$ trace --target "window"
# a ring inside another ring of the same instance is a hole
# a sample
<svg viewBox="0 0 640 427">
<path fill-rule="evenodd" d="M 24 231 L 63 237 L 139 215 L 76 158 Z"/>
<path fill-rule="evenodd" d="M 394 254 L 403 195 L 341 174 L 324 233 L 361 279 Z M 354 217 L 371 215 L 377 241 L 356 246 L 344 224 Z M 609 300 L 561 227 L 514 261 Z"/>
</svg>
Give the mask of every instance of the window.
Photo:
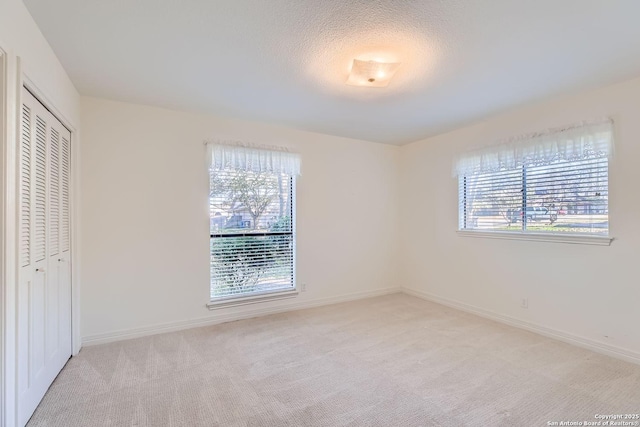
<svg viewBox="0 0 640 427">
<path fill-rule="evenodd" d="M 581 124 L 527 138 L 521 137 L 514 142 L 501 144 L 496 147 L 463 156 L 457 166 L 459 189 L 459 230 L 551 234 L 596 235 L 609 236 L 608 169 L 612 136 L 611 121 L 605 120 L 600 122 Z"/>
<path fill-rule="evenodd" d="M 210 209 L 210 294 L 212 303 L 241 297 L 272 295 L 295 290 L 295 177 L 297 172 L 269 161 L 265 164 L 260 164 L 260 155 L 266 151 L 230 146 L 219 146 L 218 151 L 212 150 L 220 156 L 226 155 L 225 160 L 217 163 L 213 160 L 209 169 L 210 179 L 209 205 Z M 270 157 L 289 155 L 290 153 L 276 151 L 267 153 Z"/>
</svg>

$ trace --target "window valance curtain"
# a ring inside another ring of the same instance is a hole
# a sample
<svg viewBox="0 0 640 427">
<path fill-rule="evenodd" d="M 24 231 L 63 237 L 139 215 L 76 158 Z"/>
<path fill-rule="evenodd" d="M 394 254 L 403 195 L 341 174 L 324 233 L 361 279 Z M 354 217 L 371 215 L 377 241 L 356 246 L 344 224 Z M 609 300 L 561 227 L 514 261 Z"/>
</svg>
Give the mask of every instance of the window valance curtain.
<svg viewBox="0 0 640 427">
<path fill-rule="evenodd" d="M 300 175 L 301 171 L 301 164 L 299 154 L 290 152 L 286 147 L 259 145 L 251 143 L 236 141 L 206 141 L 207 153 L 211 168 L 215 170 L 232 169 L 256 172 L 283 173 L 293 176 Z"/>
<path fill-rule="evenodd" d="M 465 153 L 456 160 L 453 170 L 454 176 L 467 175 L 517 169 L 523 166 L 534 166 L 548 164 L 562 160 L 575 161 L 612 156 L 613 148 L 613 121 L 608 118 L 590 121 L 586 121 L 563 127 L 515 137 L 485 148 Z"/>
</svg>

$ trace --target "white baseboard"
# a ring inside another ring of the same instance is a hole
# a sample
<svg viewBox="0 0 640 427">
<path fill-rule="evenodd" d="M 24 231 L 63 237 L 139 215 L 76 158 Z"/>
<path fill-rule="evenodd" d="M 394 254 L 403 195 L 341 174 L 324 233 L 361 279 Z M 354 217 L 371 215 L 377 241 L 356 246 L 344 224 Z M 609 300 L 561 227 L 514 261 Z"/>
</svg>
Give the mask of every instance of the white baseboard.
<svg viewBox="0 0 640 427">
<path fill-rule="evenodd" d="M 379 296 L 401 292 L 401 288 L 386 288 L 377 290 L 352 293 L 339 296 L 306 300 L 298 300 L 285 304 L 269 307 L 252 305 L 250 309 L 246 309 L 241 312 L 227 313 L 223 312 L 200 318 L 183 321 L 160 324 L 146 327 L 123 330 L 87 336 L 82 338 L 82 346 L 88 346 L 102 344 L 152 335 L 217 324 L 272 314 L 280 313 L 304 309 Z"/>
<path fill-rule="evenodd" d="M 640 364 L 640 353 L 603 343 L 583 337 L 562 331 L 546 327 L 518 319 L 468 304 L 416 290 L 408 288 L 402 288 L 402 292 L 417 297 L 492 320 L 522 329 L 577 346 L 629 362 L 637 364 Z"/>
</svg>

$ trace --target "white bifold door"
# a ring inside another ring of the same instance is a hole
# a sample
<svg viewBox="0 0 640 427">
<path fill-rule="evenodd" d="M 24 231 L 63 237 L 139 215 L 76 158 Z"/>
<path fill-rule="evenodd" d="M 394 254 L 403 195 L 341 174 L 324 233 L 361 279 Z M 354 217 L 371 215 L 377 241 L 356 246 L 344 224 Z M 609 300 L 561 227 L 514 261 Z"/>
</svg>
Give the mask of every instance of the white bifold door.
<svg viewBox="0 0 640 427">
<path fill-rule="evenodd" d="M 24 426 L 53 381 L 71 355 L 71 314 L 70 233 L 71 229 L 70 206 L 70 172 L 71 134 L 28 90 L 23 89 L 19 149 L 18 257 L 19 261 L 17 393 L 19 426 Z"/>
</svg>

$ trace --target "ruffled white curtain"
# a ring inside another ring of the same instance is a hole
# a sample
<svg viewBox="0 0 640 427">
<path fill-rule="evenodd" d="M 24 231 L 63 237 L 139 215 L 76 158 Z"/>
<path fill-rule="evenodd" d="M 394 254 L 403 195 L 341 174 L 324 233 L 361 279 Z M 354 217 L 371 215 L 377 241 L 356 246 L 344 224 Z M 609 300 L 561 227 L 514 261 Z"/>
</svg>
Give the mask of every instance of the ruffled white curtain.
<svg viewBox="0 0 640 427">
<path fill-rule="evenodd" d="M 232 169 L 255 172 L 284 173 L 293 176 L 300 175 L 301 171 L 300 158 L 298 154 L 290 152 L 285 147 L 258 145 L 239 141 L 206 141 L 207 152 L 210 163 L 210 167 L 215 170 Z"/>
<path fill-rule="evenodd" d="M 613 121 L 607 118 L 598 120 L 581 122 L 561 128 L 551 129 L 541 132 L 515 137 L 492 146 L 462 154 L 455 162 L 453 170 L 454 176 L 518 169 L 524 166 L 544 165 L 564 160 L 569 161 L 585 160 L 591 158 L 610 157 L 613 151 Z"/>
</svg>

